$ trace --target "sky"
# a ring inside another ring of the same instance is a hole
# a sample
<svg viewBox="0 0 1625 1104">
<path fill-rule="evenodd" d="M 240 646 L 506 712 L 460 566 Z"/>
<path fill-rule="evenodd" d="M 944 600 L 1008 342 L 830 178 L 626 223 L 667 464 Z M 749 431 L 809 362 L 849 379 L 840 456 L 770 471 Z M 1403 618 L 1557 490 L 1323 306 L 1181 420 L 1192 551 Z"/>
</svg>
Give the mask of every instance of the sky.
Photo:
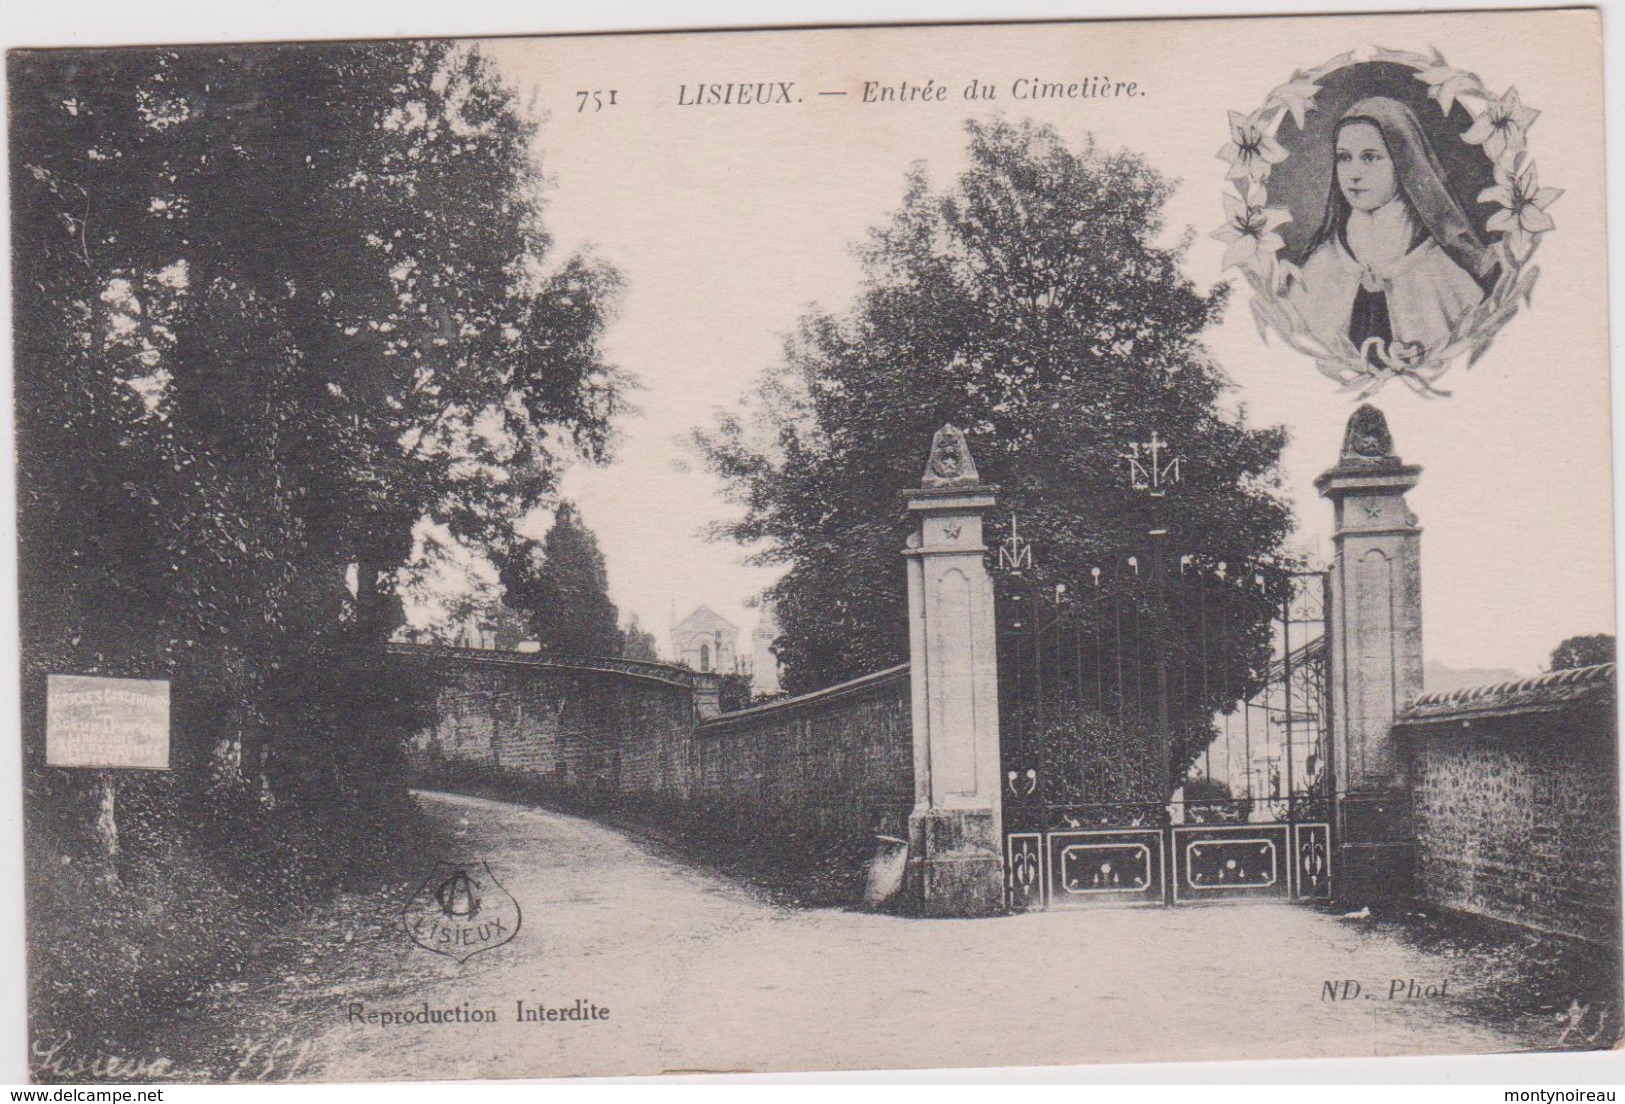
<svg viewBox="0 0 1625 1104">
<path fill-rule="evenodd" d="M 1427 401 L 1395 383 L 1373 400 L 1387 414 L 1399 454 L 1425 471 L 1409 502 L 1422 524 L 1425 655 L 1449 666 L 1539 671 L 1555 643 L 1572 634 L 1613 631 L 1613 574 L 1601 113 L 1590 15 L 1579 11 L 1559 34 L 1534 34 L 1473 16 L 1355 18 L 1181 23 L 932 28 L 493 40 L 480 46 L 543 119 L 536 149 L 546 175 L 545 219 L 562 253 L 583 249 L 621 270 L 627 287 L 604 344 L 609 359 L 641 382 L 613 464 L 569 469 L 562 484 L 605 550 L 613 599 L 664 640 L 670 621 L 704 602 L 748 632 L 758 615 L 747 606 L 776 573 L 744 563 L 744 549 L 703 539 L 702 530 L 732 510 L 684 439 L 746 393 L 810 306 L 845 310 L 862 276 L 851 247 L 899 205 L 909 164 L 920 160 L 940 188 L 962 165 L 966 118 L 1029 118 L 1054 125 L 1075 146 L 1091 133 L 1104 148 L 1130 148 L 1179 185 L 1167 209 L 1167 240 L 1195 230 L 1185 269 L 1203 287 L 1221 280 L 1224 245 L 1207 237 L 1221 223 L 1227 110 L 1250 112 L 1293 73 L 1353 48 L 1438 49 L 1498 92 L 1511 85 L 1542 114 L 1529 135 L 1542 183 L 1565 189 L 1538 255 L 1543 274 L 1533 301 L 1471 370 L 1459 365 L 1440 382 L 1453 396 Z M 1254 423 L 1286 425 L 1285 490 L 1299 518 L 1298 546 L 1330 556 L 1331 507 L 1313 491 L 1313 478 L 1334 462 L 1353 403 L 1298 353 L 1259 337 L 1241 287 L 1207 342 L 1237 385 L 1227 401 Z M 1020 77 L 1077 82 L 1093 75 L 1137 83 L 1138 97 L 1015 102 L 1007 93 Z M 697 84 L 790 81 L 800 102 L 787 105 L 692 105 Z M 897 83 L 947 85 L 945 102 L 862 103 L 865 82 Z M 967 103 L 961 92 L 973 78 L 999 88 L 999 101 Z M 595 109 L 576 92 L 599 91 L 607 106 Z"/>
</svg>

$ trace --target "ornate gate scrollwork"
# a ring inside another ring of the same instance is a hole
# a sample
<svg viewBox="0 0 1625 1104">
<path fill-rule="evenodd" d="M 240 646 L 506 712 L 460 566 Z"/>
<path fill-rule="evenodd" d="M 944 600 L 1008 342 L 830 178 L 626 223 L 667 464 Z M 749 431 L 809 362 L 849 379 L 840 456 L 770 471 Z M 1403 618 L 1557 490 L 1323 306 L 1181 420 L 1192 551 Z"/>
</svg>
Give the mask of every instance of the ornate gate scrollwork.
<svg viewBox="0 0 1625 1104">
<path fill-rule="evenodd" d="M 1326 572 L 1298 564 L 1232 564 L 1180 547 L 1153 511 L 1145 545 L 1103 560 L 1078 581 L 1053 579 L 1014 515 L 997 547 L 995 580 L 999 629 L 1001 744 L 1009 903 L 1012 908 L 1177 903 L 1255 898 L 1325 899 L 1331 887 L 1329 699 L 1326 684 Z M 1129 458 L 1131 481 L 1154 500 L 1177 484 L 1182 473 L 1166 442 L 1155 436 Z"/>
</svg>

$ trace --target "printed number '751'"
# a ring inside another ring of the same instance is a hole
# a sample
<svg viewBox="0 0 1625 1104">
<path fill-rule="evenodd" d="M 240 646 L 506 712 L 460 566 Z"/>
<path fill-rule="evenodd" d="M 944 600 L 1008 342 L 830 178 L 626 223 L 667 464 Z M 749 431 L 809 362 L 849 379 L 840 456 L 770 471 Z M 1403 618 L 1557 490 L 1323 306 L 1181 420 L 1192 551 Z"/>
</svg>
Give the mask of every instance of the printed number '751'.
<svg viewBox="0 0 1625 1104">
<path fill-rule="evenodd" d="M 618 90 L 596 91 L 577 91 L 578 103 L 578 113 L 582 113 L 588 110 L 589 104 L 594 112 L 600 111 L 607 107 L 616 106 Z"/>
</svg>

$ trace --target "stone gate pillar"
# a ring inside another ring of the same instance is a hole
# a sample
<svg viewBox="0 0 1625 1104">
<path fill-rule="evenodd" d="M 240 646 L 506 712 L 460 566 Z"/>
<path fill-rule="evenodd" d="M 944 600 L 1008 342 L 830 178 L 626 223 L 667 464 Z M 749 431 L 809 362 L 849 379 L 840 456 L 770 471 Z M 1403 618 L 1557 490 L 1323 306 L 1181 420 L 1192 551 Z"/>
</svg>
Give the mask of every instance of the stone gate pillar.
<svg viewBox="0 0 1625 1104">
<path fill-rule="evenodd" d="M 1401 898 L 1409 893 L 1415 855 L 1406 763 L 1396 747 L 1392 726 L 1407 702 L 1422 691 L 1423 669 L 1420 592 L 1420 528 L 1404 497 L 1418 482 L 1422 468 L 1404 464 L 1397 455 L 1383 414 L 1373 406 L 1363 405 L 1350 417 L 1339 462 L 1316 479 L 1316 488 L 1335 505 L 1335 525 L 1329 639 L 1337 861 L 1333 871 L 1338 900 L 1357 905 Z"/>
<path fill-rule="evenodd" d="M 982 512 L 994 504 L 996 487 L 981 482 L 962 433 L 951 425 L 936 432 L 921 488 L 904 494 L 918 527 L 909 535 L 906 548 L 909 602 L 915 802 L 910 818 L 906 890 L 918 911 L 932 916 L 984 916 L 1004 911 L 994 593 L 984 557 Z"/>
</svg>

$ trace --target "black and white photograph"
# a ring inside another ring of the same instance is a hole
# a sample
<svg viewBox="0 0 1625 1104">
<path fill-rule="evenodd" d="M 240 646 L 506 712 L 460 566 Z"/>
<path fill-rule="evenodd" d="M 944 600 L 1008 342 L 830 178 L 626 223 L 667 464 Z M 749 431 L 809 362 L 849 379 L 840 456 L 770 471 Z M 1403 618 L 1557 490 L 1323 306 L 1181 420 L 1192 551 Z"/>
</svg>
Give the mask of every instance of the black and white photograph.
<svg viewBox="0 0 1625 1104">
<path fill-rule="evenodd" d="M 1067 20 L 546 35 L 73 45 L 11 48 L 6 63 L 27 1078 L 48 1085 L 383 1082 L 932 1070 L 1617 1051 L 1625 1039 L 1602 11 L 1556 9 L 1256 18 Z"/>
</svg>

